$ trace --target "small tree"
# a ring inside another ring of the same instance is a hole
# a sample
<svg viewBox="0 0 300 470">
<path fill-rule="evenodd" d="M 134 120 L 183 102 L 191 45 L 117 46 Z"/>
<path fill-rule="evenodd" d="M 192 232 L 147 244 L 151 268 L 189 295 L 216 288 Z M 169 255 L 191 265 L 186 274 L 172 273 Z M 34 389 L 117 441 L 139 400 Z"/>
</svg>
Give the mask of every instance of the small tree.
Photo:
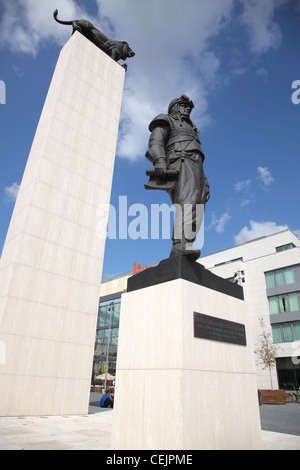
<svg viewBox="0 0 300 470">
<path fill-rule="evenodd" d="M 272 390 L 273 388 L 272 375 L 271 373 L 272 369 L 276 364 L 276 359 L 278 348 L 273 342 L 273 338 L 271 333 L 267 332 L 265 328 L 265 323 L 263 318 L 259 318 L 259 324 L 261 328 L 262 332 L 259 336 L 259 343 L 258 341 L 259 347 L 255 351 L 257 358 L 257 364 L 261 364 L 263 369 L 269 369 L 271 385 Z"/>
</svg>

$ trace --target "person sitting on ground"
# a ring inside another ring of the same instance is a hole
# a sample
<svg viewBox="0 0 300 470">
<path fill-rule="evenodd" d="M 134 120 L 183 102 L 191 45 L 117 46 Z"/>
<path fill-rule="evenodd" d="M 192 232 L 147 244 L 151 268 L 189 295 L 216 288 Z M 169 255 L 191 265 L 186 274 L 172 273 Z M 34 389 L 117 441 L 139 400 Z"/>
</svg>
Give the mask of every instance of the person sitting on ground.
<svg viewBox="0 0 300 470">
<path fill-rule="evenodd" d="M 113 401 L 109 394 L 105 393 L 102 397 L 100 401 L 100 407 L 108 408 L 109 407 L 113 408 Z"/>
</svg>

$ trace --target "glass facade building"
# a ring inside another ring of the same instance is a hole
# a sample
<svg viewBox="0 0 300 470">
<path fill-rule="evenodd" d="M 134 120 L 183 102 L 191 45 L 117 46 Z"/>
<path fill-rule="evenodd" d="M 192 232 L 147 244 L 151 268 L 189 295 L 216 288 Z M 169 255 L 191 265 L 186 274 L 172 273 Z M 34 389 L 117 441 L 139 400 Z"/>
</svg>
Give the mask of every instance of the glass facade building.
<svg viewBox="0 0 300 470">
<path fill-rule="evenodd" d="M 294 391 L 300 389 L 300 240 L 290 229 L 270 235 L 251 240 L 241 245 L 201 258 L 200 262 L 208 269 L 217 274 L 235 283 L 234 273 L 244 271 L 245 282 L 243 286 L 245 297 L 248 302 L 251 318 L 254 350 L 259 349 L 261 332 L 260 319 L 263 319 L 268 333 L 277 347 L 276 366 L 271 370 L 272 382 L 268 371 L 263 364 L 257 363 L 256 368 L 258 389 L 281 388 Z"/>
<path fill-rule="evenodd" d="M 266 272 L 265 275 L 269 307 L 270 323 L 272 328 L 273 342 L 279 347 L 287 343 L 294 344 L 300 340 L 300 263 Z M 283 388 L 295 390 L 300 389 L 300 362 L 297 358 L 277 357 L 276 362 L 279 388 Z M 290 246 L 288 249 L 294 248 Z M 285 251 L 284 249 L 279 251 Z"/>
<path fill-rule="evenodd" d="M 93 382 L 95 377 L 107 371 L 110 375 L 115 375 L 116 369 L 117 347 L 118 341 L 121 297 L 109 300 L 103 300 L 100 298 L 99 304 L 97 325 L 95 343 L 93 370 Z"/>
<path fill-rule="evenodd" d="M 300 265 L 298 264 L 296 265 L 287 267 L 279 269 L 274 270 L 266 273 L 266 284 L 268 288 L 278 287 L 295 283 L 300 281 Z"/>
</svg>

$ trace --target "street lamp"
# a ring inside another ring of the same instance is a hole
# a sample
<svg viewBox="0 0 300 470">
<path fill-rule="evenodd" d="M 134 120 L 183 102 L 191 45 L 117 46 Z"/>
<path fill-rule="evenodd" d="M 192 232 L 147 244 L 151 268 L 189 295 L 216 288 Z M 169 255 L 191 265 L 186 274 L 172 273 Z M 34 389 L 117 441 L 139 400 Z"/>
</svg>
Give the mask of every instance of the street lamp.
<svg viewBox="0 0 300 470">
<path fill-rule="evenodd" d="M 234 281 L 235 283 L 240 285 L 245 282 L 245 271 L 243 270 L 238 270 L 234 275 Z"/>
</svg>

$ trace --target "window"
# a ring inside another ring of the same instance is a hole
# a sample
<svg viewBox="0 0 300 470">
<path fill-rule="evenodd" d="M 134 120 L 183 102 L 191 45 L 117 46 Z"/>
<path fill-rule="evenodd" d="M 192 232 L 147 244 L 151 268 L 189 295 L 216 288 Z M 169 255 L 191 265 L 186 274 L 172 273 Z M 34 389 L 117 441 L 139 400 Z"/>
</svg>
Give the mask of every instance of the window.
<svg viewBox="0 0 300 470">
<path fill-rule="evenodd" d="M 289 267 L 284 269 L 285 284 L 291 284 L 295 282 L 294 268 L 293 267 Z"/>
<path fill-rule="evenodd" d="M 121 299 L 119 297 L 115 299 L 107 301 L 100 301 L 98 312 L 97 327 L 96 331 L 94 355 L 93 373 L 93 377 L 99 375 L 107 370 L 114 375 L 116 370 L 116 361 L 119 330 L 120 308 Z"/>
<path fill-rule="evenodd" d="M 300 385 L 300 364 L 294 364 L 290 357 L 283 357 L 279 358 L 276 358 L 276 365 L 278 377 L 279 388 L 287 390 L 294 391 L 298 389 Z"/>
<path fill-rule="evenodd" d="M 97 328 L 109 328 L 109 325 L 114 326 L 118 326 L 119 324 L 120 312 L 120 299 L 113 301 L 101 302 L 99 306 Z"/>
<path fill-rule="evenodd" d="M 300 265 L 291 266 L 283 268 L 265 273 L 266 282 L 267 288 L 272 288 L 278 286 L 280 286 L 292 284 L 300 280 Z"/>
<path fill-rule="evenodd" d="M 295 292 L 277 296 L 272 296 L 268 298 L 270 315 L 288 312 L 300 311 L 300 292 Z"/>
<path fill-rule="evenodd" d="M 300 340 L 300 321 L 296 321 L 294 322 L 289 322 L 280 324 L 276 324 L 272 325 L 273 339 L 274 343 L 287 342 L 297 341 Z"/>
<path fill-rule="evenodd" d="M 223 262 L 215 264 L 214 267 L 218 267 L 224 265 L 238 261 L 243 261 L 243 257 L 238 257 L 240 258 L 237 258 Z"/>
<path fill-rule="evenodd" d="M 297 341 L 299 341 L 300 339 L 300 322 L 294 322 L 293 325 L 294 340 Z"/>
<path fill-rule="evenodd" d="M 298 292 L 294 293 L 290 293 L 289 296 L 289 303 L 290 311 L 296 311 L 300 310 L 300 301 L 299 303 L 300 297 L 300 293 L 296 293 Z"/>
<path fill-rule="evenodd" d="M 282 270 L 279 270 L 275 271 L 275 280 L 276 286 L 281 286 L 285 284 L 284 271 Z"/>
<path fill-rule="evenodd" d="M 290 244 L 286 244 L 275 248 L 277 253 L 278 252 L 279 252 L 288 250 L 293 248 L 296 246 L 292 243 L 288 243 Z"/>
<path fill-rule="evenodd" d="M 278 343 L 283 341 L 282 338 L 282 332 L 281 325 L 279 324 L 274 324 L 276 325 L 272 325 L 273 337 L 273 339 L 274 343 Z"/>
<path fill-rule="evenodd" d="M 120 306 L 121 306 L 120 302 L 114 304 L 113 319 L 112 323 L 113 325 L 117 325 L 119 324 L 120 314 Z"/>
<path fill-rule="evenodd" d="M 275 278 L 273 270 L 272 272 L 269 272 L 265 274 L 266 280 L 267 289 L 268 288 L 272 288 L 276 286 L 275 282 Z"/>
<path fill-rule="evenodd" d="M 284 342 L 289 342 L 293 341 L 292 323 L 285 323 L 282 325 L 283 337 Z"/>
<path fill-rule="evenodd" d="M 278 296 L 278 300 L 280 313 L 288 312 L 290 310 L 289 305 L 288 295 L 281 295 L 283 296 Z"/>
<path fill-rule="evenodd" d="M 271 297 L 268 299 L 269 303 L 269 307 L 270 315 L 274 314 L 278 314 L 279 313 L 279 309 L 278 304 L 277 297 Z"/>
</svg>

